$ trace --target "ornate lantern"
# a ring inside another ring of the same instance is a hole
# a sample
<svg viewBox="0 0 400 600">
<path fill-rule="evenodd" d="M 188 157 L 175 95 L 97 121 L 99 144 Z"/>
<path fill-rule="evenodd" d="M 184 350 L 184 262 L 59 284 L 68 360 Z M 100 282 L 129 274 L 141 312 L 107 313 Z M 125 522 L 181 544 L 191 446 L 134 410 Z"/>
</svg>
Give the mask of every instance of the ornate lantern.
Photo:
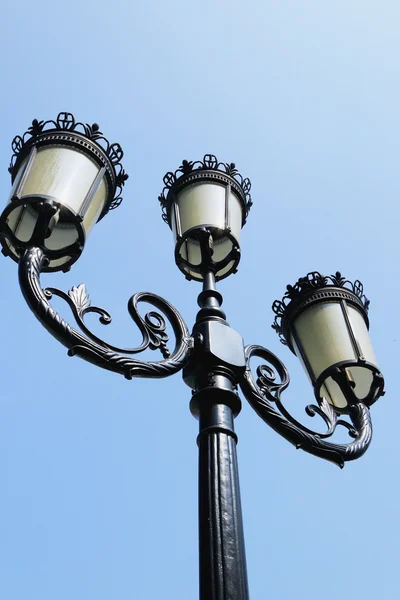
<svg viewBox="0 0 400 600">
<path fill-rule="evenodd" d="M 287 286 L 287 291 L 282 300 L 273 302 L 273 309 L 276 315 L 273 327 L 279 334 L 283 342 L 298 356 L 314 387 L 315 394 L 318 401 L 325 397 L 338 411 L 346 412 L 349 405 L 360 401 L 369 407 L 383 392 L 383 379 L 379 370 L 369 335 L 368 307 L 369 303 L 363 292 L 363 286 L 358 280 L 352 283 L 341 276 L 339 272 L 329 277 L 313 272 L 298 280 L 294 286 Z"/>
<path fill-rule="evenodd" d="M 204 260 L 201 244 L 201 238 L 205 230 L 209 233 L 209 251 L 217 281 L 236 271 L 240 258 L 240 233 L 252 204 L 250 194 L 251 182 L 239 174 L 234 163 L 220 163 L 214 155 L 207 154 L 202 161 L 190 162 L 185 160 L 176 172 L 168 172 L 163 179 L 165 187 L 159 199 L 163 209 L 163 217 L 173 231 L 175 246 L 175 259 L 178 266 L 188 279 L 203 280 Z M 207 266 L 211 265 L 209 260 Z"/>
<path fill-rule="evenodd" d="M 121 191 L 127 177 L 120 162 L 124 153 L 119 144 L 110 144 L 100 131 L 97 124 L 90 125 L 77 122 L 71 113 L 60 113 L 55 121 L 33 121 L 32 125 L 24 135 L 15 137 L 12 144 L 13 152 L 10 169 L 13 184 L 8 205 L 1 218 L 0 228 L 5 237 L 2 241 L 2 252 L 18 261 L 23 250 L 34 244 L 43 248 L 48 258 L 47 271 L 68 270 L 81 254 L 88 234 L 95 223 L 110 210 L 117 207 L 121 201 Z"/>
</svg>

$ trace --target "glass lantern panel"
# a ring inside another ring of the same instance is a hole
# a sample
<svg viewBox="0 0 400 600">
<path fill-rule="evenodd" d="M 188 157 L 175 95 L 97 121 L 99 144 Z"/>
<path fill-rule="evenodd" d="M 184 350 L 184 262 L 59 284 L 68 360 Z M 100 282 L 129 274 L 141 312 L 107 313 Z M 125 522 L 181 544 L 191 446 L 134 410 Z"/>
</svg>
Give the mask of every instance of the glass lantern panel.
<svg viewBox="0 0 400 600">
<path fill-rule="evenodd" d="M 26 157 L 21 164 L 14 180 L 13 186 L 12 186 L 9 198 L 8 197 L 8 202 L 11 202 L 17 189 L 19 185 L 23 175 L 26 169 L 29 158 L 30 157 Z"/>
<path fill-rule="evenodd" d="M 234 237 L 239 241 L 242 224 L 242 208 L 239 200 L 233 192 L 230 192 L 228 200 L 227 222 L 226 218 L 225 199 L 227 186 L 209 183 L 198 183 L 187 186 L 179 193 L 176 200 L 179 210 L 181 236 L 190 229 L 207 226 L 216 228 L 215 234 L 216 238 L 223 235 L 223 231 L 229 228 Z M 175 235 L 178 233 L 174 231 Z"/>
<path fill-rule="evenodd" d="M 361 366 L 355 366 L 347 369 L 351 379 L 354 381 L 355 386 L 353 389 L 356 397 L 360 400 L 367 398 L 370 392 L 373 381 L 373 372 L 366 368 Z M 321 385 L 321 396 L 326 398 L 329 402 L 338 408 L 346 408 L 347 404 L 347 401 L 338 384 L 329 376 L 322 387 Z"/>
<path fill-rule="evenodd" d="M 108 189 L 107 182 L 105 176 L 101 180 L 91 200 L 83 219 L 83 224 L 86 234 L 87 235 L 96 223 L 104 207 L 108 194 Z"/>
<path fill-rule="evenodd" d="M 22 206 L 18 206 L 15 210 L 11 211 L 7 219 L 7 224 L 19 240 L 23 242 L 27 242 L 31 239 L 37 219 L 37 213 L 34 212 L 27 207 Z"/>
<path fill-rule="evenodd" d="M 240 201 L 235 194 L 231 191 L 229 198 L 228 221 L 228 227 L 231 231 L 232 234 L 239 244 L 240 239 L 240 235 L 243 224 L 243 210 L 242 205 Z"/>
<path fill-rule="evenodd" d="M 365 321 L 362 315 L 355 307 L 348 305 L 348 312 L 351 325 L 356 339 L 360 349 L 361 354 L 365 360 L 375 365 L 377 364 L 375 355 L 370 338 L 368 329 Z"/>
<path fill-rule="evenodd" d="M 57 250 L 63 248 L 65 248 L 78 241 L 78 233 L 76 227 L 73 223 L 64 223 L 60 220 L 54 228 L 51 235 L 45 240 L 45 246 L 50 250 Z"/>
<path fill-rule="evenodd" d="M 39 148 L 20 193 L 21 196 L 40 195 L 53 197 L 56 201 L 69 208 L 76 213 L 79 213 L 86 197 L 100 169 L 88 156 L 73 148 L 56 146 Z"/>
<path fill-rule="evenodd" d="M 189 237 L 181 246 L 180 253 L 183 259 L 190 263 L 190 265 L 197 266 L 201 264 L 201 255 L 200 246 L 198 241 Z M 225 237 L 220 239 L 217 244 L 214 244 L 214 250 L 213 259 L 217 262 L 225 258 L 233 248 L 233 245 L 230 239 Z M 226 266 L 216 271 L 216 277 L 222 277 L 231 270 L 234 265 L 234 261 L 230 261 Z M 193 271 L 188 266 L 185 270 L 189 273 L 196 279 L 200 281 L 202 280 L 202 275 Z"/>
<path fill-rule="evenodd" d="M 219 270 L 218 271 L 216 275 L 220 278 L 224 277 L 226 275 L 231 272 L 234 267 L 235 263 L 235 261 L 231 261 L 223 268 Z"/>
<path fill-rule="evenodd" d="M 71 256 L 70 256 L 67 255 L 63 257 L 58 259 L 54 259 L 50 261 L 50 265 L 49 266 L 54 269 L 60 268 L 64 265 L 69 261 L 71 260 Z"/>
<path fill-rule="evenodd" d="M 347 406 L 347 401 L 338 384 L 329 376 L 321 387 L 320 396 L 325 398 L 331 404 L 337 408 L 341 409 L 345 409 Z"/>
<path fill-rule="evenodd" d="M 225 236 L 218 239 L 214 239 L 213 244 L 213 259 L 216 263 L 220 262 L 225 259 L 227 255 L 231 252 L 234 246 L 231 239 Z"/>
<path fill-rule="evenodd" d="M 179 208 L 182 233 L 183 234 L 190 229 L 208 224 L 221 229 L 225 229 L 225 187 L 220 185 L 204 183 L 191 184 L 185 188 L 178 194 L 177 201 Z"/>
<path fill-rule="evenodd" d="M 373 381 L 373 373 L 368 369 L 364 367 L 360 366 L 356 366 L 348 369 L 355 383 L 354 392 L 357 398 L 361 400 L 367 397 L 370 392 Z"/>
<path fill-rule="evenodd" d="M 339 302 L 316 304 L 305 310 L 297 317 L 294 323 L 295 336 L 305 355 L 310 365 L 315 379 L 326 369 L 334 364 L 346 360 L 356 360 L 357 358 L 342 310 Z"/>
<path fill-rule="evenodd" d="M 343 361 L 358 361 L 358 354 L 353 345 L 340 302 L 334 303 L 325 303 L 312 306 L 299 315 L 294 324 L 297 342 L 292 338 L 294 349 L 312 382 L 327 368 Z M 352 330 L 362 356 L 369 362 L 376 366 L 376 360 L 365 321 L 359 310 L 352 306 L 346 305 Z M 360 365 L 347 368 L 349 378 L 354 384 L 353 390 L 357 398 L 361 400 L 369 395 L 373 379 L 373 374 L 371 370 Z M 321 388 L 321 395 L 338 408 L 343 408 L 347 407 L 347 401 L 339 386 L 332 378 L 328 377 Z M 310 374 L 299 349 L 300 344 L 306 358 L 309 362 L 312 371 Z"/>
<path fill-rule="evenodd" d="M 191 264 L 191 265 L 196 266 L 201 264 L 201 255 L 200 246 L 198 240 L 194 240 L 189 237 L 182 245 L 181 250 L 181 254 L 182 258 Z"/>
</svg>

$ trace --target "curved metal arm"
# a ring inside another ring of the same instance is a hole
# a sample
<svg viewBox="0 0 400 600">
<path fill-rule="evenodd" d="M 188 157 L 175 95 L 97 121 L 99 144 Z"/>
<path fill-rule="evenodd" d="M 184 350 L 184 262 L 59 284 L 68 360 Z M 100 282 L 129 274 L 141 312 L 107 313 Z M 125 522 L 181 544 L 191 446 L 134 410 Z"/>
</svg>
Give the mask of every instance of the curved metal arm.
<svg viewBox="0 0 400 600">
<path fill-rule="evenodd" d="M 246 370 L 239 383 L 243 393 L 251 406 L 263 420 L 277 432 L 298 448 L 335 463 L 343 468 L 345 461 L 355 460 L 363 455 L 368 448 L 372 437 L 372 426 L 369 409 L 362 402 L 350 406 L 349 413 L 352 424 L 337 418 L 337 413 L 324 398 L 319 406 L 310 405 L 305 410 L 310 417 L 318 414 L 323 418 L 327 426 L 327 431 L 323 433 L 316 433 L 304 426 L 292 417 L 283 406 L 280 400 L 280 395 L 288 386 L 290 381 L 288 371 L 281 361 L 270 351 L 261 346 L 255 345 L 250 345 L 245 348 Z M 344 444 L 337 444 L 326 441 L 335 431 L 338 424 L 346 427 L 354 441 Z M 250 368 L 250 361 L 252 357 L 258 357 L 267 361 L 269 365 L 263 364 L 256 369 L 258 377 L 256 382 Z"/>
<path fill-rule="evenodd" d="M 40 274 L 48 259 L 40 247 L 32 247 L 27 249 L 21 257 L 19 264 L 19 280 L 22 292 L 28 305 L 41 323 L 57 340 L 67 347 L 69 356 L 76 355 L 100 367 L 122 374 L 129 379 L 133 377 L 163 378 L 175 373 L 182 369 L 186 363 L 192 347 L 192 341 L 187 327 L 181 316 L 175 308 L 160 296 L 145 292 L 138 293 L 131 298 L 128 304 L 129 313 L 138 327 L 142 335 L 142 343 L 135 349 L 121 349 L 108 344 L 92 333 L 84 322 L 84 316 L 92 311 L 99 314 L 101 323 L 106 324 L 111 323 L 111 316 L 103 309 L 91 306 L 84 284 L 73 288 L 68 294 L 55 288 L 42 289 L 40 283 Z M 65 299 L 71 308 L 78 325 L 85 335 L 70 326 L 49 303 L 53 294 Z M 167 348 L 168 337 L 164 317 L 157 312 L 151 311 L 143 318 L 138 314 L 138 302 L 148 302 L 163 312 L 172 326 L 176 339 L 175 347 L 171 355 Z M 160 348 L 165 360 L 158 362 L 141 361 L 120 354 L 137 354 L 148 348 L 153 349 Z"/>
</svg>

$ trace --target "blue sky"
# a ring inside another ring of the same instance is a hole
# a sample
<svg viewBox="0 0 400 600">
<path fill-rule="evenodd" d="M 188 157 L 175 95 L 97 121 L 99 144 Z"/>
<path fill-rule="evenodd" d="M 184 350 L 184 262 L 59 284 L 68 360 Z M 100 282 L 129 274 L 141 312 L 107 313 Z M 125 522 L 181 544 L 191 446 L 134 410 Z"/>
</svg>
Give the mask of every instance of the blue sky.
<svg viewBox="0 0 400 600">
<path fill-rule="evenodd" d="M 298 417 L 313 393 L 299 364 L 273 333 L 271 303 L 284 292 L 285 286 L 313 269 L 328 274 L 340 269 L 349 279 L 361 278 L 370 301 L 371 334 L 388 393 L 373 407 L 374 439 L 366 456 L 342 470 L 296 450 L 259 420 L 246 403 L 236 422 L 251 599 L 350 599 L 398 598 L 399 527 L 398 426 L 400 416 L 395 380 L 400 334 L 398 322 L 398 251 L 400 123 L 399 4 L 393 1 L 206 1 L 196 4 L 179 1 L 49 3 L 24 1 L 3 7 L 0 25 L 1 83 L 0 185 L 5 204 L 11 186 L 7 170 L 13 136 L 26 130 L 33 118 L 51 119 L 61 111 L 72 111 L 80 121 L 98 122 L 106 135 L 123 146 L 128 179 L 122 206 L 94 228 L 83 254 L 69 274 L 47 274 L 43 284 L 67 289 L 85 281 L 93 303 L 108 309 L 115 318 L 109 328 L 97 329 L 113 343 L 133 346 L 139 338 L 125 308 L 130 294 L 144 290 L 161 294 L 179 308 L 189 326 L 194 322 L 199 285 L 185 280 L 174 264 L 171 232 L 161 219 L 157 199 L 165 172 L 177 168 L 183 158 L 195 161 L 209 151 L 225 161 L 235 161 L 240 171 L 251 179 L 254 205 L 243 233 L 240 272 L 219 285 L 229 322 L 250 343 L 262 343 L 286 361 L 293 381 L 282 399 Z M 130 381 L 73 358 L 42 328 L 28 310 L 18 289 L 16 263 L 2 258 L 2 319 L 0 419 L 0 596 L 7 600 L 133 599 L 169 600 L 197 598 L 197 424 L 188 410 L 190 392 L 178 375 L 165 381 L 137 380 Z"/>
</svg>

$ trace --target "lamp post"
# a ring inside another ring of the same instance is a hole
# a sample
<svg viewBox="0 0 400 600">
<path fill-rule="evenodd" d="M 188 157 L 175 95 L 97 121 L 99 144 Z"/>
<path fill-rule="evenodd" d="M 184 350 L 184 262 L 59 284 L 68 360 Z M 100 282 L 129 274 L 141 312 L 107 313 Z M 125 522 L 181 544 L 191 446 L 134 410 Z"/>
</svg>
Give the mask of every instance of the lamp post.
<svg viewBox="0 0 400 600">
<path fill-rule="evenodd" d="M 96 126 L 76 122 L 71 113 L 60 113 L 55 121 L 34 121 L 24 136 L 15 137 L 10 171 L 13 185 L 9 201 L 0 219 L 2 252 L 19 263 L 19 281 L 23 295 L 34 314 L 52 335 L 68 348 L 68 354 L 78 356 L 98 366 L 128 377 L 163 378 L 182 370 L 183 378 L 192 391 L 190 410 L 199 421 L 199 498 L 200 600 L 245 600 L 249 599 L 236 451 L 234 420 L 242 408 L 238 387 L 258 415 L 269 425 L 298 448 L 342 466 L 345 462 L 359 457 L 367 450 L 373 434 L 369 408 L 384 392 L 384 384 L 369 338 L 368 303 L 361 282 L 352 283 L 338 274 L 326 277 L 314 271 L 287 288 L 282 300 L 273 302 L 274 327 L 283 342 L 298 356 L 313 386 L 316 403 L 305 408 L 309 416 L 320 415 L 326 423 L 326 431 L 317 434 L 293 418 L 282 404 L 281 395 L 290 382 L 286 367 L 272 352 L 259 345 L 244 346 L 242 336 L 228 325 L 216 283 L 237 270 L 240 258 L 240 233 L 251 207 L 250 182 L 239 174 L 233 163 L 221 163 L 212 155 L 206 155 L 202 161 L 184 163 L 175 171 L 164 176 L 164 189 L 159 197 L 164 219 L 173 231 L 176 263 L 187 279 L 203 283 L 198 302 L 200 308 L 191 334 L 179 313 L 168 301 L 151 293 L 137 293 L 129 300 L 128 311 L 142 334 L 142 342 L 137 348 L 123 349 L 109 344 L 93 333 L 84 321 L 87 313 L 97 313 L 104 325 L 112 320 L 107 310 L 91 305 L 83 283 L 66 293 L 56 288 L 41 288 L 41 271 L 67 271 L 80 256 L 92 226 L 121 202 L 121 191 L 127 176 L 121 164 L 123 153 L 118 144 L 110 144 Z M 53 294 L 63 298 L 70 306 L 78 328 L 67 323 L 50 304 Z M 338 425 L 346 427 L 352 439 L 346 445 L 328 441 Z M 163 359 L 152 363 L 135 357 L 148 348 L 161 351 Z M 168 350 L 167 320 L 176 336 L 174 350 Z M 137 309 L 142 301 L 156 308 L 142 317 Z M 254 356 L 264 361 L 253 374 L 250 363 Z"/>
</svg>

